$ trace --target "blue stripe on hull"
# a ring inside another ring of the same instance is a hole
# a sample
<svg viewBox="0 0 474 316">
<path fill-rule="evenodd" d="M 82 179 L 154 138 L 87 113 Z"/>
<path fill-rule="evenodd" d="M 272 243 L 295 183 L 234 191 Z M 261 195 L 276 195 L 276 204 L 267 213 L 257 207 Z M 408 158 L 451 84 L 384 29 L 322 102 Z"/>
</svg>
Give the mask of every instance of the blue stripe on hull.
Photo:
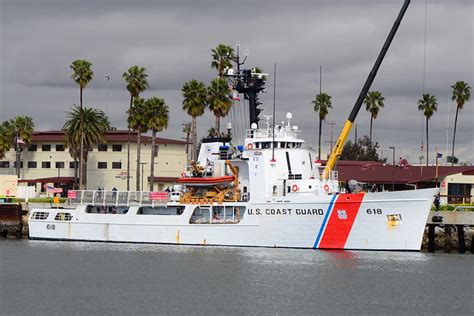
<svg viewBox="0 0 474 316">
<path fill-rule="evenodd" d="M 332 198 L 330 202 L 327 210 L 322 223 L 315 242 L 313 248 L 316 249 L 319 244 L 321 238 L 328 219 L 333 207 L 335 199 L 336 199 L 337 195 L 335 194 Z"/>
</svg>

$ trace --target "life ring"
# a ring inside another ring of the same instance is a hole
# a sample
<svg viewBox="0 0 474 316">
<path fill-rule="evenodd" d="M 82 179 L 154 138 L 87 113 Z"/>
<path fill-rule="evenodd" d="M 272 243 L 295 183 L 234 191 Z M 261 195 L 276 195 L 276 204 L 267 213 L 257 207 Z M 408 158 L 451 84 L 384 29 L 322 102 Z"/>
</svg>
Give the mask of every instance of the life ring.
<svg viewBox="0 0 474 316">
<path fill-rule="evenodd" d="M 254 144 L 251 143 L 247 144 L 247 148 L 248 150 L 252 150 L 253 149 L 253 145 Z"/>
<path fill-rule="evenodd" d="M 324 188 L 325 191 L 329 191 L 329 186 L 330 185 L 326 184 L 325 183 Z"/>
<path fill-rule="evenodd" d="M 292 187 L 292 191 L 295 192 L 299 191 L 299 188 L 295 183 Z"/>
<path fill-rule="evenodd" d="M 186 177 L 186 172 L 183 171 L 181 174 L 181 177 L 184 178 Z"/>
</svg>

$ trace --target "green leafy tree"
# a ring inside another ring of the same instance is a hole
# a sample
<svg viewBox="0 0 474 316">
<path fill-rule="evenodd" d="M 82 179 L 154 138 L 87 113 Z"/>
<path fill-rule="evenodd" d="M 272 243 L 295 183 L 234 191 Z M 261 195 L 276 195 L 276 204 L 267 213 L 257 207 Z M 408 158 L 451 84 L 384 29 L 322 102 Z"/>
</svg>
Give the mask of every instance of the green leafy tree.
<svg viewBox="0 0 474 316">
<path fill-rule="evenodd" d="M 9 134 L 7 130 L 7 122 L 3 122 L 0 126 L 0 159 L 1 159 L 5 158 L 6 152 L 10 151 L 11 145 L 11 139 L 9 138 Z"/>
<path fill-rule="evenodd" d="M 379 149 L 379 144 L 377 142 L 373 143 L 370 140 L 369 136 L 364 136 L 364 137 L 354 142 L 350 140 L 345 144 L 341 155 L 339 160 L 347 160 L 370 161 L 377 161 L 386 162 L 386 159 L 381 159 L 377 152 L 378 147 Z"/>
<path fill-rule="evenodd" d="M 145 68 L 136 65 L 129 68 L 127 72 L 123 73 L 122 77 L 123 77 L 127 85 L 126 87 L 129 92 L 130 96 L 130 100 L 129 111 L 133 104 L 134 98 L 138 98 L 140 94 L 144 91 L 149 87 L 147 79 L 148 76 Z M 130 126 L 128 127 L 127 146 L 127 191 L 131 190 L 130 189 L 130 130 Z"/>
<path fill-rule="evenodd" d="M 455 101 L 457 105 L 456 109 L 456 113 L 454 127 L 453 138 L 452 151 L 452 155 L 451 165 L 455 164 L 454 163 L 454 154 L 455 142 L 457 123 L 459 110 L 461 110 L 466 102 L 468 102 L 470 98 L 470 92 L 471 88 L 467 82 L 461 81 L 457 81 L 452 87 L 451 85 L 452 91 L 452 101 Z"/>
<path fill-rule="evenodd" d="M 217 131 L 217 133 L 220 133 L 220 118 L 226 116 L 229 112 L 231 108 L 232 104 L 232 98 L 230 97 L 231 91 L 228 85 L 226 80 L 221 78 L 217 78 L 212 80 L 211 84 L 208 88 L 208 102 L 209 108 L 213 113 L 216 118 L 215 123 L 215 128 Z"/>
<path fill-rule="evenodd" d="M 426 157 L 427 155 L 426 164 L 428 167 L 429 163 L 429 128 L 428 126 L 429 120 L 432 116 L 437 110 L 437 100 L 435 96 L 428 94 L 423 94 L 422 99 L 419 100 L 417 104 L 418 104 L 418 110 L 422 112 L 423 112 L 424 115 L 426 119 Z"/>
<path fill-rule="evenodd" d="M 370 113 L 371 117 L 370 121 L 370 125 L 369 140 L 372 141 L 372 134 L 373 120 L 377 118 L 378 114 L 380 111 L 380 109 L 384 107 L 384 101 L 385 99 L 379 91 L 370 91 L 365 98 L 364 102 L 366 106 L 366 110 Z"/>
<path fill-rule="evenodd" d="M 195 160 L 196 145 L 197 137 L 196 125 L 198 117 L 203 115 L 207 105 L 207 90 L 205 84 L 196 80 L 192 80 L 185 83 L 182 88 L 183 99 L 182 106 L 183 111 L 186 111 L 188 115 L 192 116 L 192 132 L 191 130 L 193 148 L 192 149 L 192 155 L 191 159 Z"/>
<path fill-rule="evenodd" d="M 18 116 L 2 124 L 4 126 L 6 141 L 10 141 L 10 146 L 14 146 L 16 153 L 16 160 L 15 164 L 17 177 L 20 178 L 21 154 L 22 150 L 27 147 L 31 143 L 34 130 L 34 126 L 33 119 L 28 116 Z"/>
<path fill-rule="evenodd" d="M 332 106 L 331 96 L 325 93 L 321 93 L 317 95 L 316 95 L 312 103 L 314 106 L 314 110 L 319 116 L 319 132 L 318 155 L 318 159 L 321 159 L 321 145 L 322 125 L 322 121 L 325 120 L 328 113 Z"/>
<path fill-rule="evenodd" d="M 96 109 L 84 107 L 82 109 L 80 106 L 74 105 L 70 112 L 67 112 L 67 120 L 63 127 L 65 134 L 66 146 L 70 148 L 70 152 L 73 157 L 78 154 L 81 155 L 84 162 L 84 168 L 80 168 L 81 172 L 80 178 L 83 179 L 82 186 L 83 184 L 84 190 L 87 186 L 87 170 L 88 152 L 96 145 L 105 141 L 105 133 L 112 130 L 108 118 L 103 111 Z M 81 152 L 76 149 L 82 144 L 85 150 Z"/>
<path fill-rule="evenodd" d="M 151 150 L 150 173 L 150 177 L 149 181 L 150 185 L 150 191 L 153 191 L 154 183 L 154 159 L 157 154 L 156 141 L 156 136 L 157 132 L 161 132 L 168 127 L 169 117 L 169 109 L 164 100 L 160 98 L 156 97 L 152 97 L 145 101 L 146 113 L 148 123 L 148 127 L 152 132 L 152 145 Z"/>
<path fill-rule="evenodd" d="M 148 119 L 146 111 L 145 100 L 141 98 L 135 98 L 133 106 L 128 110 L 128 123 L 131 129 L 137 132 L 137 150 L 136 181 L 136 191 L 144 190 L 140 187 L 140 180 L 142 175 L 140 175 L 141 151 L 141 134 L 148 132 Z"/>
<path fill-rule="evenodd" d="M 233 48 L 227 45 L 223 44 L 219 44 L 217 47 L 211 50 L 212 54 L 211 53 L 212 58 L 211 67 L 216 69 L 220 78 L 222 78 L 224 74 L 226 68 L 230 68 L 232 66 L 232 62 L 235 58 L 235 52 Z"/>
<path fill-rule="evenodd" d="M 71 78 L 79 85 L 80 89 L 80 108 L 83 109 L 83 91 L 87 85 L 93 78 L 92 63 L 86 60 L 80 59 L 73 61 L 70 67 L 73 72 Z M 83 154 L 84 148 L 83 141 L 83 137 L 81 137 L 79 149 L 80 165 L 81 171 L 84 167 Z M 82 178 L 80 176 L 79 183 L 80 189 L 84 189 L 85 185 Z M 75 183 L 77 176 L 77 163 L 75 160 Z"/>
</svg>

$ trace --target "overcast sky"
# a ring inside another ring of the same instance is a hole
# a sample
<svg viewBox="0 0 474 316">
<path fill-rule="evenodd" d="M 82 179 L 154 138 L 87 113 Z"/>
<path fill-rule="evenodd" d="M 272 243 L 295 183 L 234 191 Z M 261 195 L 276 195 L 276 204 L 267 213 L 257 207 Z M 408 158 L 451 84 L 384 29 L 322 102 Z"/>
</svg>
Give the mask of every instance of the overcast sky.
<svg viewBox="0 0 474 316">
<path fill-rule="evenodd" d="M 270 74 L 265 95 L 261 96 L 265 114 L 271 115 L 273 100 L 273 63 L 277 62 L 277 122 L 281 121 L 289 110 L 293 112 L 294 122 L 303 131 L 302 136 L 312 146 L 317 146 L 317 117 L 310 102 L 319 91 L 319 65 L 323 67 L 323 91 L 331 95 L 334 108 L 327 117 L 328 122 L 335 121 L 334 134 L 336 138 L 353 105 L 402 4 L 402 0 L 304 1 L 263 0 L 215 1 L 189 0 L 184 1 L 108 0 L 0 0 L 0 122 L 21 114 L 33 117 L 37 130 L 61 129 L 65 121 L 65 114 L 72 105 L 79 103 L 79 88 L 71 79 L 70 63 L 76 59 L 86 59 L 93 63 L 94 78 L 84 92 L 84 105 L 105 110 L 113 125 L 119 129 L 126 127 L 125 114 L 129 104 L 129 96 L 121 75 L 132 65 L 144 66 L 148 71 L 150 88 L 142 95 L 163 97 L 171 110 L 169 128 L 159 136 L 178 139 L 182 137 L 181 123 L 190 120 L 181 110 L 181 87 L 187 80 L 196 79 L 209 83 L 216 73 L 210 68 L 212 48 L 222 43 L 250 50 L 246 66 L 258 66 Z M 474 49 L 474 0 L 451 1 L 413 0 L 371 89 L 378 90 L 385 96 L 385 106 L 374 123 L 373 138 L 381 144 L 382 150 L 395 145 L 397 158 L 403 156 L 413 163 L 419 160 L 424 116 L 417 109 L 417 102 L 423 92 L 423 74 L 425 69 L 425 92 L 433 94 L 438 98 L 438 112 L 430 119 L 430 158 L 434 159 L 436 146 L 445 155 L 447 137 L 451 148 L 455 106 L 451 99 L 451 86 L 459 79 L 474 85 L 473 63 Z M 474 162 L 474 97 L 460 113 L 456 142 L 456 155 L 463 161 Z M 359 137 L 369 133 L 369 115 L 363 107 L 356 120 Z M 212 115 L 208 113 L 197 120 L 200 137 L 214 122 Z M 330 126 L 324 124 L 323 139 L 330 140 Z M 384 150 L 382 154 L 391 160 L 391 152 Z M 426 42 L 425 47 L 425 12 L 427 17 Z M 324 151 L 328 150 L 329 144 L 324 142 Z M 110 82 L 103 79 L 109 74 Z"/>
</svg>

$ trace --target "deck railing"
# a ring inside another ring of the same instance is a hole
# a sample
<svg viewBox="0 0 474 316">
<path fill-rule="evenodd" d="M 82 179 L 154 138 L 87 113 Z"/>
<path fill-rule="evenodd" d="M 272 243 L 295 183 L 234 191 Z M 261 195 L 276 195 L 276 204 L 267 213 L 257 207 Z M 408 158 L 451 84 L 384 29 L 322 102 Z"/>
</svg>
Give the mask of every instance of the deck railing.
<svg viewBox="0 0 474 316">
<path fill-rule="evenodd" d="M 172 200 L 169 192 L 155 192 L 133 191 L 123 191 L 89 190 L 70 190 L 68 193 L 68 200 L 71 205 L 79 204 L 98 205 L 110 205 L 121 206 L 140 205 L 138 206 L 147 205 L 155 205 L 164 204 Z"/>
</svg>

